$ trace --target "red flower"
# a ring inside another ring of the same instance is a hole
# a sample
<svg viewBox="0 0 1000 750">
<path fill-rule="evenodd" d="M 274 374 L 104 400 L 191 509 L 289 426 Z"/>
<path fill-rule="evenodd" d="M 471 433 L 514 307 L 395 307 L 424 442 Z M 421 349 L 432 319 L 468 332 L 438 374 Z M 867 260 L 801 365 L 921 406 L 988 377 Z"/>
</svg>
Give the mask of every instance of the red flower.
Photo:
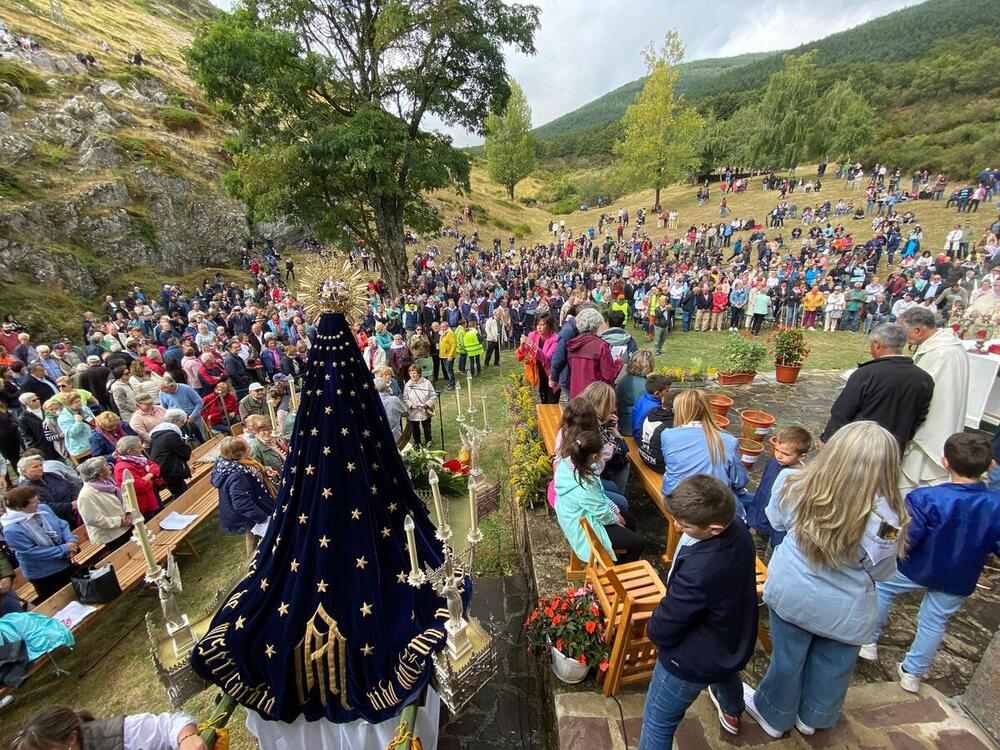
<svg viewBox="0 0 1000 750">
<path fill-rule="evenodd" d="M 599 616 L 600 612 L 599 608 L 598 608 L 597 604 L 592 604 L 591 607 L 591 611 L 594 616 Z"/>
<path fill-rule="evenodd" d="M 597 625 L 595 621 L 589 621 L 585 624 L 585 628 L 588 634 L 592 634 L 595 632 Z"/>
<path fill-rule="evenodd" d="M 563 618 L 559 615 L 555 615 L 552 619 L 552 623 L 551 621 L 552 626 L 556 626 L 561 622 Z"/>
<path fill-rule="evenodd" d="M 555 646 L 556 650 L 562 652 L 563 645 L 563 641 L 561 638 L 556 640 Z"/>
<path fill-rule="evenodd" d="M 586 665 L 587 661 L 586 660 L 586 656 L 582 653 L 577 659 L 578 663 L 582 665 Z"/>
<path fill-rule="evenodd" d="M 544 610 L 544 614 L 549 618 L 552 618 L 554 614 L 554 610 L 550 607 L 546 607 Z"/>
<path fill-rule="evenodd" d="M 470 471 L 470 467 L 464 466 L 458 459 L 453 459 L 446 461 L 442 464 L 442 468 L 453 474 L 467 475 Z"/>
<path fill-rule="evenodd" d="M 600 662 L 599 667 L 600 671 L 603 672 L 608 671 L 606 670 L 610 667 L 609 662 L 605 659 Z"/>
</svg>

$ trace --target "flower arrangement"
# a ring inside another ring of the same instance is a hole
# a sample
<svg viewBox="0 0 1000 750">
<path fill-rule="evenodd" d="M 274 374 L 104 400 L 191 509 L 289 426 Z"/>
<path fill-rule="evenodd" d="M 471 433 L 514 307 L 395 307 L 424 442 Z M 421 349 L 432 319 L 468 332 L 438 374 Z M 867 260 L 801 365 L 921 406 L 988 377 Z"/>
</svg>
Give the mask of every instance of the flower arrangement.
<svg viewBox="0 0 1000 750">
<path fill-rule="evenodd" d="M 743 374 L 756 373 L 767 358 L 768 352 L 766 344 L 755 341 L 750 338 L 739 333 L 732 333 L 727 338 L 721 350 L 723 365 L 719 370 L 726 374 Z"/>
<path fill-rule="evenodd" d="M 686 368 L 680 367 L 662 367 L 659 373 L 672 378 L 674 382 L 682 385 L 687 384 L 701 384 L 714 379 L 719 371 L 715 368 L 705 366 L 703 358 L 698 357 L 690 359 L 690 366 Z"/>
<path fill-rule="evenodd" d="M 600 671 L 606 671 L 609 665 L 608 661 L 610 650 L 604 639 L 603 617 L 590 587 L 575 590 L 570 588 L 565 595 L 539 599 L 536 607 L 526 618 L 524 625 L 530 652 L 540 656 L 546 654 L 550 646 L 569 658 L 574 659 L 582 665 L 597 666 Z"/>
<path fill-rule="evenodd" d="M 431 492 L 428 479 L 429 471 L 433 469 L 438 475 L 440 492 L 444 495 L 458 497 L 467 493 L 467 487 L 469 468 L 455 460 L 444 461 L 445 452 L 409 444 L 400 451 L 415 490 L 419 492 Z"/>
<path fill-rule="evenodd" d="M 796 327 L 792 328 L 786 327 L 780 327 L 772 336 L 774 342 L 775 364 L 792 367 L 801 366 L 811 351 L 805 344 L 803 329 Z"/>
<path fill-rule="evenodd" d="M 534 502 L 544 497 L 547 485 L 552 476 L 552 465 L 542 443 L 538 430 L 533 391 L 524 379 L 523 372 L 515 372 L 503 390 L 503 394 L 508 420 L 509 473 L 505 482 L 515 500 L 522 506 L 534 507 Z"/>
</svg>

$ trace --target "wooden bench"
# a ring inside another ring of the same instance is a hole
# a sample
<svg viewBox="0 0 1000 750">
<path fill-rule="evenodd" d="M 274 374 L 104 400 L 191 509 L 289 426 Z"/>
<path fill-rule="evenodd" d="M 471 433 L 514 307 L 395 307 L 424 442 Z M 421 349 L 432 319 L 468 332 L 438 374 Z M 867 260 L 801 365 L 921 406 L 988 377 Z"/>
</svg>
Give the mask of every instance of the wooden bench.
<svg viewBox="0 0 1000 750">
<path fill-rule="evenodd" d="M 562 419 L 562 407 L 558 404 L 537 404 L 536 409 L 539 432 L 543 440 L 547 452 L 550 457 L 554 455 L 555 451 L 556 439 Z"/>
<path fill-rule="evenodd" d="M 628 449 L 628 457 L 634 470 L 638 475 L 647 494 L 667 521 L 667 536 L 666 547 L 662 560 L 665 567 L 670 568 L 681 534 L 675 527 L 673 517 L 668 511 L 664 503 L 662 493 L 662 475 L 647 465 L 640 455 L 638 447 L 633 437 L 627 435 L 624 439 Z"/>
</svg>

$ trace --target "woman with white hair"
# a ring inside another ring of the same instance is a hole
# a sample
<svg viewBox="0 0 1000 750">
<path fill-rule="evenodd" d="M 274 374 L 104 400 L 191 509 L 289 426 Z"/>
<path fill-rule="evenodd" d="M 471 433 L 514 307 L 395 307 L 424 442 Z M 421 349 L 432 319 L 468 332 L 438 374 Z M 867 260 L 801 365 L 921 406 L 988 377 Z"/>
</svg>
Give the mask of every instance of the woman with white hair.
<svg viewBox="0 0 1000 750">
<path fill-rule="evenodd" d="M 151 395 L 158 398 L 159 392 L 159 385 L 162 378 L 151 371 L 144 361 L 133 361 L 130 367 L 130 375 L 129 382 L 136 396 L 143 393 Z"/>
<path fill-rule="evenodd" d="M 79 464 L 78 471 L 84 483 L 77 500 L 77 509 L 87 529 L 88 536 L 94 543 L 105 545 L 104 553 L 109 553 L 127 542 L 132 521 L 131 513 L 124 506 L 121 491 L 115 483 L 110 466 L 103 457 L 94 457 Z"/>
<path fill-rule="evenodd" d="M 201 355 L 201 360 L 202 364 L 198 371 L 198 376 L 200 384 L 200 395 L 207 396 L 212 393 L 220 382 L 227 382 L 229 378 L 229 374 L 211 352 L 206 352 Z"/>
<path fill-rule="evenodd" d="M 191 454 L 191 448 L 185 440 L 182 429 L 188 418 L 183 410 L 175 408 L 165 410 L 162 422 L 150 430 L 149 456 L 160 468 L 160 476 L 171 494 L 172 499 L 179 497 L 187 489 L 186 480 L 192 475 L 188 464 Z"/>
<path fill-rule="evenodd" d="M 591 383 L 597 380 L 602 381 L 613 387 L 622 366 L 622 361 L 613 359 L 609 345 L 598 335 L 608 326 L 601 312 L 593 307 L 585 307 L 577 311 L 575 323 L 578 334 L 568 342 L 566 349 L 566 363 L 569 369 L 569 399 L 574 398 Z"/>
</svg>

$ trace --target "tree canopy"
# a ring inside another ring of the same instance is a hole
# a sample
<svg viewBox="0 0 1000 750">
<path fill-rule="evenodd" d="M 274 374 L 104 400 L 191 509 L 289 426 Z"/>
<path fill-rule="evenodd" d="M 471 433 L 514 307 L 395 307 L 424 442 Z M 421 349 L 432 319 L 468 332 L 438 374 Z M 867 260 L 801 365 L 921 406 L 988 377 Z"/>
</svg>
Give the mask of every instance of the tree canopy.
<svg viewBox="0 0 1000 750">
<path fill-rule="evenodd" d="M 515 185 L 534 171 L 535 157 L 534 138 L 531 131 L 531 111 L 524 93 L 516 81 L 512 81 L 510 96 L 503 111 L 491 113 L 486 120 L 486 132 L 484 148 L 490 178 L 506 188 L 509 198 L 513 199 Z"/>
<path fill-rule="evenodd" d="M 373 0 L 331 3 L 314 0 L 250 0 L 232 13 L 223 13 L 200 32 L 185 53 L 191 72 L 210 102 L 240 131 L 231 144 L 235 172 L 225 182 L 232 194 L 245 200 L 256 218 L 287 216 L 312 227 L 320 238 L 346 246 L 362 241 L 376 256 L 390 288 L 396 291 L 407 273 L 403 226 L 429 232 L 441 224 L 425 197 L 428 191 L 444 188 L 468 189 L 468 157 L 453 147 L 449 137 L 421 128 L 427 115 L 481 134 L 489 111 L 502 108 L 511 94 L 502 51 L 505 44 L 531 54 L 539 12 L 536 6 L 506 3 L 501 0 Z"/>
<path fill-rule="evenodd" d="M 703 122 L 697 111 L 684 105 L 682 98 L 675 95 L 674 88 L 679 74 L 677 66 L 683 57 L 683 47 L 676 31 L 669 31 L 659 52 L 650 47 L 643 52 L 649 73 L 641 90 L 623 117 L 623 138 L 614 146 L 621 171 L 628 182 L 654 188 L 656 195 L 655 202 L 659 203 L 660 192 L 663 187 L 681 179 L 696 171 L 700 163 L 700 140 Z"/>
</svg>

